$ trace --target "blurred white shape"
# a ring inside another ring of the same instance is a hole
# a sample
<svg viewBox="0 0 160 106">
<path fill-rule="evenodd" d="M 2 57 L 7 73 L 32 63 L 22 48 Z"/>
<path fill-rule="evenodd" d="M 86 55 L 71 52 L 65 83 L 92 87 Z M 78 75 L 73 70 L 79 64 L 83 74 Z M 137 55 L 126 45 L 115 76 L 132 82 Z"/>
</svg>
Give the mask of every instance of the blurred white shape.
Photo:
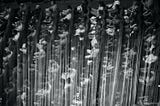
<svg viewBox="0 0 160 106">
<path fill-rule="evenodd" d="M 76 30 L 75 36 L 79 36 L 81 31 L 79 28 L 77 29 Z"/>
<path fill-rule="evenodd" d="M 40 40 L 38 44 L 37 42 L 36 48 L 37 47 L 39 51 L 34 53 L 34 58 L 41 58 L 45 56 L 45 52 L 43 48 L 44 45 L 42 44 L 46 43 Z"/>
<path fill-rule="evenodd" d="M 96 38 L 94 36 L 91 42 L 92 47 L 95 47 L 96 44 L 98 44 L 98 42 Z"/>
<path fill-rule="evenodd" d="M 84 37 L 79 37 L 80 42 L 81 41 L 84 40 Z"/>
<path fill-rule="evenodd" d="M 23 92 L 21 96 L 22 102 L 24 106 L 26 103 L 26 92 Z"/>
<path fill-rule="evenodd" d="M 6 55 L 8 56 L 3 57 L 3 61 L 6 61 L 10 59 L 13 54 L 12 50 L 11 52 L 10 50 L 10 54 Z"/>
<path fill-rule="evenodd" d="M 156 46 L 152 44 L 149 50 L 152 51 L 155 47 Z"/>
<path fill-rule="evenodd" d="M 129 62 L 125 61 L 126 62 L 122 62 L 122 66 L 123 68 L 127 68 L 129 64 Z"/>
<path fill-rule="evenodd" d="M 151 76 L 147 76 L 146 79 L 144 76 L 140 76 L 139 78 L 139 82 L 143 83 L 143 85 L 146 81 L 146 85 L 152 85 L 155 79 L 155 75 L 156 75 L 154 71 L 152 71 L 150 72 Z M 146 72 L 147 71 L 143 71 L 144 75 Z"/>
<path fill-rule="evenodd" d="M 88 60 L 87 63 L 87 65 L 90 65 L 93 61 L 92 60 Z"/>
<path fill-rule="evenodd" d="M 63 10 L 61 13 L 61 14 L 66 15 L 70 13 L 71 11 L 71 9 L 65 9 L 67 10 Z"/>
<path fill-rule="evenodd" d="M 94 34 L 96 34 L 96 32 L 97 31 L 93 30 L 89 33 L 93 35 Z"/>
<path fill-rule="evenodd" d="M 27 52 L 26 44 L 25 42 L 22 46 L 22 48 L 20 48 L 20 51 L 24 53 L 25 55 Z"/>
<path fill-rule="evenodd" d="M 51 104 L 54 104 L 54 101 L 51 101 Z"/>
<path fill-rule="evenodd" d="M 25 100 L 26 96 L 26 92 L 23 92 L 21 96 L 21 99 L 24 100 Z"/>
<path fill-rule="evenodd" d="M 104 7 L 103 6 L 99 6 L 98 9 L 99 10 L 104 10 Z"/>
<path fill-rule="evenodd" d="M 116 9 L 116 6 L 119 5 L 120 5 L 120 1 L 119 0 L 115 0 L 112 6 L 112 9 Z"/>
<path fill-rule="evenodd" d="M 97 24 L 97 21 L 95 16 L 93 16 L 90 18 L 90 22 L 93 24 Z M 97 11 L 96 9 L 96 13 L 97 15 Z"/>
<path fill-rule="evenodd" d="M 75 77 L 77 70 L 72 68 L 67 69 L 71 72 L 70 73 L 67 77 L 72 79 L 71 80 L 72 82 L 74 77 Z"/>
<path fill-rule="evenodd" d="M 82 10 L 83 10 L 81 5 L 80 5 L 78 6 L 77 7 L 77 11 L 82 12 Z"/>
<path fill-rule="evenodd" d="M 75 36 L 79 36 L 81 34 L 85 33 L 85 29 L 84 25 L 79 25 L 78 29 L 76 29 Z"/>
<path fill-rule="evenodd" d="M 38 96 L 43 96 L 44 94 L 44 90 L 42 89 L 40 90 L 39 90 L 34 94 Z"/>
<path fill-rule="evenodd" d="M 145 58 L 145 63 L 146 63 L 150 64 L 154 62 L 158 59 L 158 57 L 152 54 L 148 55 L 146 55 Z"/>
<path fill-rule="evenodd" d="M 16 27 L 15 31 L 16 30 L 19 31 L 22 31 L 22 28 L 23 26 L 21 22 L 20 25 Z"/>
<path fill-rule="evenodd" d="M 111 70 L 115 67 L 111 65 L 113 64 L 108 64 L 106 68 L 107 70 Z"/>
<path fill-rule="evenodd" d="M 3 18 L 7 20 L 8 20 L 8 19 L 10 15 L 8 14 Z"/>
<path fill-rule="evenodd" d="M 72 16 L 70 12 L 69 14 L 67 14 L 63 19 L 62 17 L 61 21 L 67 20 L 70 20 Z"/>
<path fill-rule="evenodd" d="M 77 62 L 77 58 L 76 57 L 72 57 L 72 61 Z"/>
<path fill-rule="evenodd" d="M 113 28 L 107 28 L 106 31 L 107 34 L 113 36 L 115 35 L 115 29 Z"/>
<path fill-rule="evenodd" d="M 87 48 L 87 53 L 91 54 L 92 50 L 88 49 Z"/>
<path fill-rule="evenodd" d="M 128 16 L 124 16 L 124 19 L 129 19 L 129 17 Z"/>
<path fill-rule="evenodd" d="M 154 40 L 155 39 L 155 35 L 149 37 L 145 40 L 148 42 L 150 42 Z"/>
<path fill-rule="evenodd" d="M 66 89 L 72 86 L 72 84 L 70 84 L 66 83 L 64 89 Z"/>
<path fill-rule="evenodd" d="M 44 51 L 43 46 L 43 45 L 39 43 L 35 46 L 38 48 L 39 52 L 43 52 Z"/>
<path fill-rule="evenodd" d="M 39 105 L 41 103 L 37 102 L 34 102 L 34 105 Z"/>
<path fill-rule="evenodd" d="M 14 41 L 18 41 L 18 40 L 20 36 L 20 32 L 18 32 L 13 38 Z"/>
<path fill-rule="evenodd" d="M 95 24 L 92 24 L 90 25 L 91 29 L 95 30 L 96 26 Z"/>
<path fill-rule="evenodd" d="M 98 17 L 99 16 L 98 9 L 95 9 L 95 8 L 91 8 L 91 14 L 95 15 L 93 17 L 95 17 L 95 16 Z M 92 18 L 92 17 L 91 18 Z"/>
<path fill-rule="evenodd" d="M 46 90 L 46 88 L 38 90 L 35 94 L 35 95 L 40 96 L 44 96 L 50 93 L 51 91 L 52 86 L 51 85 L 50 83 L 47 83 L 48 87 Z"/>
<path fill-rule="evenodd" d="M 44 45 L 48 44 L 47 43 L 47 41 L 43 38 L 42 37 L 39 41 L 39 44 Z"/>
<path fill-rule="evenodd" d="M 88 53 L 90 54 L 84 57 L 86 58 L 93 58 L 97 57 L 98 53 L 99 53 L 99 49 L 95 48 L 94 48 L 91 50 L 87 49 L 87 53 Z"/>
<path fill-rule="evenodd" d="M 72 101 L 74 104 L 78 104 L 78 105 L 82 104 L 82 101 L 80 101 L 75 99 Z"/>
<path fill-rule="evenodd" d="M 75 47 L 71 47 L 71 49 L 73 52 L 76 48 Z"/>
<path fill-rule="evenodd" d="M 136 54 L 136 52 L 132 49 L 131 48 L 129 52 L 131 56 L 137 55 Z"/>
<path fill-rule="evenodd" d="M 72 68 L 69 68 L 68 70 L 69 72 L 62 73 L 62 74 L 61 78 L 65 80 L 69 78 L 71 79 L 71 84 L 73 81 L 75 80 L 73 80 L 77 72 L 77 70 Z"/>
<path fill-rule="evenodd" d="M 91 80 L 88 78 L 84 78 L 83 81 L 80 82 L 81 86 L 88 84 Z"/>
<path fill-rule="evenodd" d="M 137 26 L 137 24 L 134 24 L 129 27 L 132 28 L 133 28 Z"/>
<path fill-rule="evenodd" d="M 34 58 L 37 59 L 39 59 L 45 57 L 45 52 L 35 52 L 34 54 Z"/>
<path fill-rule="evenodd" d="M 125 48 L 126 51 L 122 54 L 124 58 L 128 58 L 133 56 L 137 54 L 136 53 L 133 49 L 127 48 Z"/>
<path fill-rule="evenodd" d="M 67 74 L 69 73 L 62 73 L 62 74 L 61 78 L 65 80 L 67 79 Z"/>
<path fill-rule="evenodd" d="M 105 5 L 109 8 L 111 8 L 113 4 L 107 4 Z"/>
</svg>

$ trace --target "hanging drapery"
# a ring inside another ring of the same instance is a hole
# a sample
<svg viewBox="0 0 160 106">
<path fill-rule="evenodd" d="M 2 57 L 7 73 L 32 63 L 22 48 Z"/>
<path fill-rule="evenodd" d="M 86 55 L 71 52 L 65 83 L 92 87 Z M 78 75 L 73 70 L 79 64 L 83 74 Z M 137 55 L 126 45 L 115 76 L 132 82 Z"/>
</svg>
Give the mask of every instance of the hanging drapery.
<svg viewBox="0 0 160 106">
<path fill-rule="evenodd" d="M 78 6 L 67 6 L 66 9 L 59 9 L 57 4 L 53 4 L 49 7 L 46 7 L 42 4 L 31 7 L 30 3 L 24 3 L 20 4 L 19 8 L 6 8 L 1 11 L 0 18 L 0 83 L 0 105 L 5 106 L 148 106 L 157 106 L 159 104 L 159 83 L 160 85 L 159 78 L 159 59 L 160 49 L 159 38 L 160 27 L 158 19 L 154 20 L 155 15 L 157 12 L 152 11 L 152 8 L 145 4 L 147 2 L 134 1 L 132 6 L 124 9 L 122 8 L 119 0 L 115 0 L 112 4 L 105 4 L 101 1 L 96 9 L 90 5 L 90 2 L 85 1 Z"/>
</svg>

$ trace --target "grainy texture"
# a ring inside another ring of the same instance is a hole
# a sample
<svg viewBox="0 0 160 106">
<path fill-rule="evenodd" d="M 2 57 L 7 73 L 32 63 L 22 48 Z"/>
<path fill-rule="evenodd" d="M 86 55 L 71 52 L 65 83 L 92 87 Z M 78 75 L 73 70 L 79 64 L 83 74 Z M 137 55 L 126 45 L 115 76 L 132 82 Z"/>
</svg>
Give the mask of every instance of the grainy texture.
<svg viewBox="0 0 160 106">
<path fill-rule="evenodd" d="M 19 4 L 13 3 L 2 5 L 7 8 L 1 8 L 0 15 L 0 97 L 0 106 L 160 106 L 160 80 L 159 76 L 160 60 L 160 42 L 159 44 L 160 36 L 160 19 L 159 14 L 160 8 L 156 5 L 160 3 L 158 0 L 148 0 L 130 2 L 125 0 L 119 1 L 118 0 L 112 1 L 99 2 L 95 0 L 73 1 L 63 1 L 51 2 L 32 3 L 28 2 Z"/>
</svg>

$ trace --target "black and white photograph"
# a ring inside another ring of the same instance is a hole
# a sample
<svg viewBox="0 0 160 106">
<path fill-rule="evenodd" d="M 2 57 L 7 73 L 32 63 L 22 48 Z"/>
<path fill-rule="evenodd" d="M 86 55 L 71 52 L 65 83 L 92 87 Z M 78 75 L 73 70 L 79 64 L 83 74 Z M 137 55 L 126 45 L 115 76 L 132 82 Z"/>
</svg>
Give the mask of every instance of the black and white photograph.
<svg viewBox="0 0 160 106">
<path fill-rule="evenodd" d="M 0 0 L 0 106 L 160 106 L 160 0 Z"/>
</svg>

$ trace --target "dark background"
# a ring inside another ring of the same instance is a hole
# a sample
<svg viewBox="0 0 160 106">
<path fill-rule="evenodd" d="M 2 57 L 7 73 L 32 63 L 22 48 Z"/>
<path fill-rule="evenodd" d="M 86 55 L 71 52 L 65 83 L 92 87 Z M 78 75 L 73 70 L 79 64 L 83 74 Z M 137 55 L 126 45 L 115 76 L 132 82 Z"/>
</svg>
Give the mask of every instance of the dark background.
<svg viewBox="0 0 160 106">
<path fill-rule="evenodd" d="M 18 7 L 18 4 L 22 2 L 29 2 L 32 4 L 30 5 L 40 4 L 46 6 L 50 5 L 49 4 L 49 0 L 0 0 L 0 5 L 2 8 L 4 4 L 12 7 L 16 7 L 14 8 Z M 81 0 L 55 0 L 58 5 L 60 8 L 61 9 L 62 9 L 68 5 L 74 6 L 78 5 L 83 1 Z M 98 1 L 105 1 L 107 3 L 113 3 L 114 0 L 89 0 L 87 1 L 91 1 L 91 7 L 96 7 L 98 5 Z M 122 7 L 126 8 L 130 6 L 131 6 L 131 5 L 133 1 L 134 0 L 120 0 L 121 4 Z"/>
</svg>

